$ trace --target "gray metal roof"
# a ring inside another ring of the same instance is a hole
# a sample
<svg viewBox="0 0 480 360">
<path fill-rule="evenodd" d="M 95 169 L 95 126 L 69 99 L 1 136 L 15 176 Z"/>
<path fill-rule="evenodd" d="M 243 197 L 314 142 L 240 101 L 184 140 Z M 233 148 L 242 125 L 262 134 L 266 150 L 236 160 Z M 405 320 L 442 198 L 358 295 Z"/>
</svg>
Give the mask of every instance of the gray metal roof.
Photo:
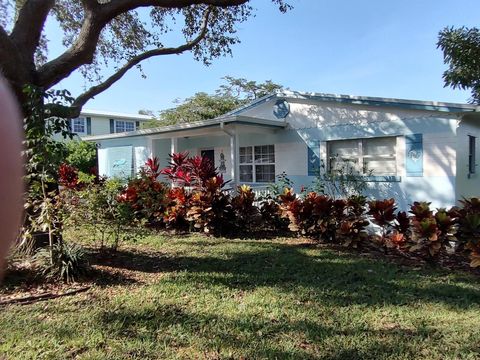
<svg viewBox="0 0 480 360">
<path fill-rule="evenodd" d="M 321 93 L 287 91 L 276 93 L 276 97 L 281 97 L 293 99 L 306 99 L 327 102 L 333 102 L 363 105 L 402 108 L 418 110 L 449 112 L 457 113 L 460 112 L 475 112 L 480 111 L 480 106 L 469 104 L 443 102 L 429 101 L 424 101 L 405 99 L 360 96 L 344 95 Z"/>
</svg>

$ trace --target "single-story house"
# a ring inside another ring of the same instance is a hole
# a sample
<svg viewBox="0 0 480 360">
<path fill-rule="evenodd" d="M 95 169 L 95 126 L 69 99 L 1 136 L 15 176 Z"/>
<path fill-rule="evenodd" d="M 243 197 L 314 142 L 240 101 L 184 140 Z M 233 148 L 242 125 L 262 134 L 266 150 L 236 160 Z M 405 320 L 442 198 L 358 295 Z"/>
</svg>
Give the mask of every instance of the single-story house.
<svg viewBox="0 0 480 360">
<path fill-rule="evenodd" d="M 368 182 L 368 196 L 380 198 L 395 198 L 403 210 L 414 201 L 431 201 L 433 207 L 446 207 L 455 204 L 457 199 L 480 195 L 480 176 L 476 160 L 480 158 L 478 142 L 480 135 L 480 108 L 474 105 L 384 98 L 293 92 L 283 92 L 264 97 L 215 119 L 129 132 L 86 137 L 85 140 L 96 142 L 98 147 L 98 163 L 100 174 L 108 176 L 129 176 L 138 171 L 148 157 L 157 156 L 162 167 L 168 165 L 169 153 L 187 151 L 193 155 L 202 155 L 210 158 L 233 186 L 244 183 L 259 186 L 275 181 L 277 175 L 285 172 L 298 188 L 311 184 L 320 163 L 327 164 L 326 171 L 339 159 L 349 162 Z"/>
</svg>

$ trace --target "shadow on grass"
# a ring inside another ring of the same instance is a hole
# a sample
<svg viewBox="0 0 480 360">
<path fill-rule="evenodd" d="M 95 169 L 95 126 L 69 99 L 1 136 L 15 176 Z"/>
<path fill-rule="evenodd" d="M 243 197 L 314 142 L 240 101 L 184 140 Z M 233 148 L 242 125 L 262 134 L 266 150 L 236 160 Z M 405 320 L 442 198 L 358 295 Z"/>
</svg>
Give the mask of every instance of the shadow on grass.
<svg viewBox="0 0 480 360">
<path fill-rule="evenodd" d="M 99 317 L 97 326 L 108 330 L 110 338 L 123 338 L 127 341 L 138 341 L 147 342 L 166 341 L 175 343 L 175 347 L 184 347 L 191 348 L 193 342 L 196 349 L 215 353 L 213 358 L 225 358 L 225 354 L 234 353 L 233 359 L 241 354 L 241 358 L 298 359 L 317 358 L 320 353 L 323 358 L 336 359 L 369 359 L 386 358 L 393 355 L 415 356 L 417 351 L 414 341 L 406 342 L 406 338 L 420 342 L 427 341 L 436 333 L 436 329 L 422 327 L 410 329 L 395 328 L 391 329 L 367 329 L 360 326 L 340 329 L 335 326 L 328 326 L 312 321 L 277 321 L 261 317 L 237 319 L 211 314 L 191 314 L 174 305 L 159 305 L 149 308 L 136 310 L 123 308 L 105 312 Z M 336 338 L 337 344 L 332 346 L 329 338 Z M 180 331 L 182 338 L 174 337 Z M 339 349 L 340 344 L 345 345 Z"/>
<path fill-rule="evenodd" d="M 251 290 L 260 286 L 277 287 L 286 292 L 294 293 L 300 288 L 311 293 L 320 301 L 339 306 L 348 306 L 352 304 L 382 305 L 387 304 L 399 305 L 419 302 L 429 302 L 442 303 L 455 308 L 466 308 L 480 305 L 480 291 L 476 278 L 460 272 L 453 274 L 445 270 L 417 269 L 351 254 L 342 254 L 327 250 L 311 251 L 309 244 L 292 245 L 265 241 L 261 242 L 239 240 L 237 244 L 248 245 L 248 251 L 219 251 L 218 256 L 214 253 L 202 254 L 201 247 L 205 245 L 202 241 L 191 241 L 192 254 L 201 253 L 197 256 L 167 256 L 162 254 L 122 251 L 102 264 L 118 268 L 149 273 L 170 272 L 183 272 L 173 280 L 161 280 L 190 284 L 204 283 L 242 290 Z M 224 242 L 219 242 L 219 250 Z"/>
<path fill-rule="evenodd" d="M 174 261 L 163 254 L 152 251 L 153 252 L 145 252 L 134 250 L 118 250 L 105 253 L 101 252 L 93 253 L 90 258 L 90 263 L 93 265 L 99 265 L 108 266 L 114 268 L 124 269 L 132 271 L 136 271 L 148 273 L 156 273 L 165 271 L 172 268 Z"/>
</svg>

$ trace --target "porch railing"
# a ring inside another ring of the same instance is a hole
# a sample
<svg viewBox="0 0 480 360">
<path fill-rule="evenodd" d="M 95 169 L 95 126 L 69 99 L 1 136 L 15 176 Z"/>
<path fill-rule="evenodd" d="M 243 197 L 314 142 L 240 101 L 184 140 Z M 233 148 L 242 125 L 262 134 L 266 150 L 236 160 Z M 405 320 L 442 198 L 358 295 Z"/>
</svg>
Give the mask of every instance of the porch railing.
<svg viewBox="0 0 480 360">
<path fill-rule="evenodd" d="M 260 199 L 272 194 L 272 190 L 271 192 L 269 185 L 250 185 L 251 189 L 255 195 L 256 202 L 255 200 L 254 205 L 259 206 L 261 202 L 257 199 Z M 232 196 L 234 196 L 237 190 L 236 188 L 228 187 L 230 188 L 225 188 L 223 191 Z M 190 191 L 194 189 L 193 187 L 184 187 L 185 191 Z"/>
<path fill-rule="evenodd" d="M 259 206 L 261 202 L 261 201 L 258 200 L 260 199 L 272 194 L 272 193 L 269 186 L 265 185 L 250 185 L 251 188 L 255 196 L 256 201 L 254 203 L 255 206 Z M 234 196 L 236 192 L 236 188 L 229 188 L 224 190 L 224 191 L 233 196 Z"/>
</svg>

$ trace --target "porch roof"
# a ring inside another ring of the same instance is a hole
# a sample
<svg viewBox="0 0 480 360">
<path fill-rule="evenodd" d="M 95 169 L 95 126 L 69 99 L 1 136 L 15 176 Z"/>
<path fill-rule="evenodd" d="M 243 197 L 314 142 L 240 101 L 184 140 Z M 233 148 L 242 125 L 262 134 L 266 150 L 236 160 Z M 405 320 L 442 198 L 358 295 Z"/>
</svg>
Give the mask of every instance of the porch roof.
<svg viewBox="0 0 480 360">
<path fill-rule="evenodd" d="M 182 131 L 209 128 L 214 128 L 222 124 L 235 124 L 262 127 L 276 128 L 278 129 L 285 128 L 287 125 L 285 121 L 277 120 L 272 120 L 253 117 L 238 115 L 231 115 L 227 116 L 222 116 L 214 119 L 189 123 L 184 123 L 175 125 L 146 129 L 137 130 L 137 131 L 99 135 L 83 137 L 83 140 L 88 141 L 93 141 L 109 139 L 124 138 L 172 133 Z"/>
</svg>

